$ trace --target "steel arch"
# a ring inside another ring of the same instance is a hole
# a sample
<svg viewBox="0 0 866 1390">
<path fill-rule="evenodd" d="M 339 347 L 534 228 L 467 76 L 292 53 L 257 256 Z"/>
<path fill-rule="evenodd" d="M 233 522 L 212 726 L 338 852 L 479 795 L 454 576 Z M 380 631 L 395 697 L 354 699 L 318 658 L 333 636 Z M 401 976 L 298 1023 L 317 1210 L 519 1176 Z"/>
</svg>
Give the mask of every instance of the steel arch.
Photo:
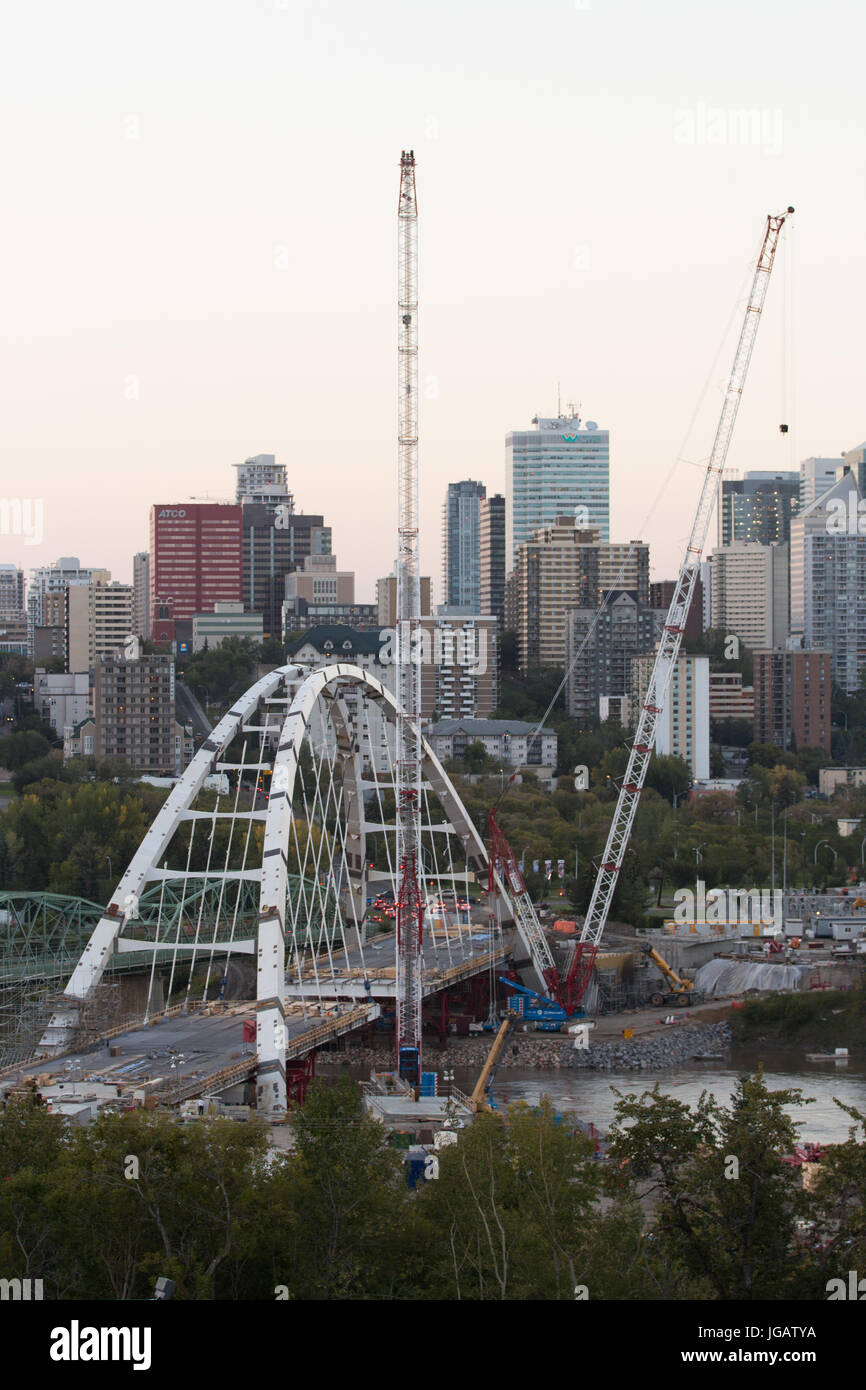
<svg viewBox="0 0 866 1390">
<path fill-rule="evenodd" d="M 377 704 L 388 723 L 395 723 L 399 707 L 395 696 L 381 681 L 357 666 L 338 663 L 310 672 L 295 665 L 278 668 L 253 685 L 215 727 L 161 807 L 97 923 L 66 986 L 61 1006 L 52 1015 L 40 1045 L 47 1051 L 60 1051 L 73 1038 L 81 1006 L 94 990 L 114 952 L 160 950 L 160 944 L 122 935 L 134 900 L 136 904 L 150 882 L 172 875 L 157 866 L 181 822 L 202 814 L 190 808 L 224 752 L 262 703 L 275 702 L 282 687 L 289 711 L 270 725 L 276 738 L 270 794 L 266 810 L 242 813 L 265 822 L 261 869 L 244 870 L 241 876 L 259 883 L 255 940 L 234 941 L 234 948 L 255 954 L 259 1106 L 265 1114 L 279 1114 L 286 1109 L 286 913 L 291 885 L 288 856 L 292 806 L 301 749 L 317 704 L 323 701 L 338 744 L 345 800 L 347 881 L 341 890 L 358 923 L 366 906 L 366 832 L 361 761 L 352 723 L 341 695 L 343 687 L 352 685 Z M 477 871 L 487 871 L 487 849 L 429 744 L 422 739 L 422 771 L 447 818 L 441 827 L 456 834 L 468 863 Z M 531 960 L 538 960 L 537 947 L 518 916 L 515 922 Z M 510 903 L 506 884 L 499 883 L 503 902 Z"/>
</svg>

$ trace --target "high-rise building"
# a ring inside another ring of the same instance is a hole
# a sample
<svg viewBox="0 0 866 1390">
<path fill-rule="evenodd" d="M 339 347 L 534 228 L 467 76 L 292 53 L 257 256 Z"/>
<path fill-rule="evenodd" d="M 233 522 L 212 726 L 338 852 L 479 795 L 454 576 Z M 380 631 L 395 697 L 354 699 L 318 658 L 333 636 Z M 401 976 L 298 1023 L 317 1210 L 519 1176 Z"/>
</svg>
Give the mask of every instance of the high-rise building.
<svg viewBox="0 0 866 1390">
<path fill-rule="evenodd" d="M 125 759 L 135 771 L 179 776 L 194 755 L 192 733 L 176 721 L 174 663 L 170 657 L 163 655 L 142 656 L 130 651 L 116 653 L 97 662 L 95 667 L 93 697 L 93 753 L 97 758 L 118 757 Z M 68 729 L 63 756 L 84 753 L 81 736 Z"/>
<path fill-rule="evenodd" d="M 176 621 L 191 619 L 197 613 L 212 612 L 217 601 L 242 601 L 242 509 L 237 505 L 213 503 L 187 503 L 172 505 L 153 505 L 150 516 L 150 558 L 151 632 L 154 643 L 174 642 Z"/>
<path fill-rule="evenodd" d="M 641 604 L 636 593 L 627 591 L 614 591 L 608 594 L 607 604 L 601 611 L 596 607 L 575 610 L 567 615 L 566 667 L 569 673 L 566 694 L 568 713 L 581 724 L 599 718 L 602 699 L 606 697 L 628 697 L 631 693 L 631 661 L 633 657 L 654 652 L 661 634 L 667 610 L 653 609 Z"/>
<path fill-rule="evenodd" d="M 863 517 L 858 510 L 861 500 L 854 472 L 848 472 L 806 508 L 791 523 L 791 634 L 802 639 L 805 650 L 829 651 L 832 659 L 832 679 L 849 695 L 862 689 L 866 654 L 866 534 L 859 534 Z"/>
<path fill-rule="evenodd" d="M 699 638 L 704 630 L 704 587 L 703 582 L 704 566 L 702 562 L 700 575 L 696 578 L 690 607 L 685 621 L 684 634 L 685 638 Z M 676 585 L 676 580 L 666 580 L 649 583 L 649 608 L 662 609 L 666 614 L 670 607 Z"/>
<path fill-rule="evenodd" d="M 765 545 L 789 541 L 791 516 L 799 509 L 800 474 L 796 472 L 749 471 L 740 479 L 724 479 L 722 485 L 718 510 L 718 546 L 725 546 L 734 541 L 755 542 Z"/>
<path fill-rule="evenodd" d="M 583 422 L 573 410 L 569 415 L 550 418 L 535 416 L 530 430 L 512 431 L 506 437 L 506 569 L 509 574 L 516 563 L 518 549 L 540 529 L 553 523 L 557 518 L 568 515 L 572 525 L 581 528 L 596 527 L 603 543 L 609 539 L 609 431 L 600 429 L 594 421 Z"/>
<path fill-rule="evenodd" d="M 520 670 L 524 672 L 542 667 L 564 667 L 566 662 L 568 614 L 576 609 L 597 609 L 604 591 L 630 590 L 636 594 L 638 602 L 647 606 L 649 594 L 649 547 L 637 541 L 624 545 L 601 542 L 596 528 L 577 528 L 570 516 L 560 516 L 551 524 L 538 530 L 529 542 L 518 547 L 514 583 L 509 585 L 518 640 Z"/>
<path fill-rule="evenodd" d="M 295 511 L 290 501 L 280 503 L 246 502 L 242 509 L 243 543 L 242 570 L 243 577 L 242 598 L 248 609 L 262 615 L 264 636 L 281 638 L 286 576 L 302 568 L 307 557 L 329 556 L 332 548 L 331 528 L 325 526 L 323 516 Z"/>
<path fill-rule="evenodd" d="M 480 545 L 481 589 L 480 612 L 497 616 L 501 631 L 505 625 L 505 585 L 506 579 L 505 556 L 505 524 L 506 504 L 504 495 L 496 494 L 480 502 Z"/>
<path fill-rule="evenodd" d="M 844 453 L 841 470 L 837 470 L 837 476 L 850 471 L 854 474 L 861 497 L 866 497 L 866 442 Z"/>
<path fill-rule="evenodd" d="M 626 543 L 600 542 L 598 549 L 598 577 L 601 594 L 625 589 L 635 591 L 640 603 L 649 607 L 649 547 L 639 540 L 631 540 Z"/>
<path fill-rule="evenodd" d="M 672 671 L 670 682 L 656 726 L 655 751 L 661 756 L 677 756 L 687 763 L 695 780 L 708 780 L 710 771 L 709 657 L 680 654 Z M 647 655 L 632 660 L 632 709 L 636 710 L 644 703 L 655 657 Z"/>
<path fill-rule="evenodd" d="M 709 681 L 710 719 L 716 721 L 740 719 L 750 722 L 754 721 L 754 689 L 750 686 L 744 686 L 742 671 L 711 671 Z"/>
<path fill-rule="evenodd" d="M 376 589 L 376 599 L 378 611 L 378 622 L 380 627 L 394 627 L 397 620 L 397 576 L 393 573 L 377 580 Z M 432 611 L 432 585 L 430 576 L 421 576 L 420 581 L 420 610 L 422 615 L 429 615 Z"/>
<path fill-rule="evenodd" d="M 133 630 L 136 635 L 148 641 L 150 637 L 150 557 L 148 551 L 136 553 L 133 558 L 133 587 L 134 595 L 133 618 Z"/>
<path fill-rule="evenodd" d="M 801 512 L 833 485 L 837 477 L 837 471 L 843 463 L 843 458 L 812 457 L 803 461 L 800 465 L 800 480 L 799 511 Z"/>
<path fill-rule="evenodd" d="M 467 614 L 478 614 L 481 610 L 481 568 L 480 513 L 481 503 L 486 497 L 486 486 L 472 480 L 465 480 L 448 485 L 443 511 L 443 602 L 450 607 L 459 608 Z"/>
<path fill-rule="evenodd" d="M 13 564 L 0 564 L 0 619 L 19 618 L 25 612 L 24 585 L 24 572 Z"/>
<path fill-rule="evenodd" d="M 133 630 L 133 613 L 134 595 L 133 586 L 116 583 L 94 582 L 90 584 L 72 584 L 67 591 L 67 670 L 71 672 L 87 672 L 100 659 L 107 656 L 123 646 Z"/>
<path fill-rule="evenodd" d="M 755 740 L 760 743 L 795 749 L 813 747 L 831 751 L 831 704 L 832 660 L 830 652 L 815 650 L 775 649 L 754 651 L 754 678 Z"/>
<path fill-rule="evenodd" d="M 499 676 L 498 621 L 493 615 L 464 615 L 440 610 L 437 615 L 423 617 L 420 623 L 422 644 L 420 714 L 422 719 L 473 717 L 481 718 L 491 716 L 498 703 Z"/>
<path fill-rule="evenodd" d="M 757 542 L 736 541 L 713 550 L 711 557 L 711 627 L 737 637 L 749 649 L 785 644 L 789 630 L 789 545 L 785 543 L 762 544 Z"/>
<path fill-rule="evenodd" d="M 67 650 L 66 639 L 67 617 L 66 594 L 71 585 L 88 585 L 92 582 L 108 584 L 111 578 L 110 571 L 99 568 L 82 568 L 77 556 L 59 558 L 54 564 L 37 568 L 31 571 L 27 594 L 28 636 L 28 648 L 34 659 L 41 660 L 54 656 L 66 657 Z"/>
<path fill-rule="evenodd" d="M 293 509 L 293 498 L 288 489 L 285 465 L 276 465 L 275 456 L 271 454 L 259 454 L 249 458 L 242 463 L 234 465 L 237 472 L 235 501 L 240 505 L 259 504 L 274 508 L 285 505 L 289 510 Z"/>
</svg>

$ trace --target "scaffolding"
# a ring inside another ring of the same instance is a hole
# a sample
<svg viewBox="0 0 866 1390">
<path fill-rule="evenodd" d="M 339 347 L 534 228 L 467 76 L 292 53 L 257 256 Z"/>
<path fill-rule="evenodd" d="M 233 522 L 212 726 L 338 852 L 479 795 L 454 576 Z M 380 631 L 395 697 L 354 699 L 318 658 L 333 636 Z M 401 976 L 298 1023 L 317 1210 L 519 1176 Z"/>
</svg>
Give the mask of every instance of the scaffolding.
<svg viewBox="0 0 866 1390">
<path fill-rule="evenodd" d="M 59 955 L 54 960 L 42 958 L 28 965 L 20 959 L 4 962 L 5 969 L 0 973 L 0 1069 L 28 1060 L 37 1052 L 40 1039 L 52 1012 L 59 1006 L 69 970 L 68 959 Z M 93 997 L 81 1006 L 75 1045 L 89 1047 L 120 1021 L 122 1009 L 120 976 L 112 974 L 96 990 Z"/>
<path fill-rule="evenodd" d="M 626 991 L 620 971 L 616 969 L 595 970 L 598 988 L 598 1009 L 601 1014 L 620 1012 L 626 1005 Z"/>
</svg>

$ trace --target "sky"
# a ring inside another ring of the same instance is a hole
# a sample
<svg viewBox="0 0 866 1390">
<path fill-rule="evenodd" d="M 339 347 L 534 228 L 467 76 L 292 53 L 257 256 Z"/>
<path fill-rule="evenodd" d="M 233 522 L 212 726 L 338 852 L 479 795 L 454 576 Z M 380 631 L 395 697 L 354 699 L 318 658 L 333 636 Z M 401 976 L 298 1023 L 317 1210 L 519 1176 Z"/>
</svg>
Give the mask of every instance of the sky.
<svg viewBox="0 0 866 1390">
<path fill-rule="evenodd" d="M 341 567 L 357 571 L 356 599 L 367 602 L 396 554 L 396 210 L 401 149 L 415 149 L 419 198 L 422 571 L 441 578 L 441 503 L 448 482 L 471 477 L 503 490 L 505 433 L 568 400 L 611 433 L 611 540 L 647 539 L 654 578 L 674 577 L 688 536 L 767 213 L 798 209 L 780 250 L 728 463 L 732 470 L 794 468 L 805 456 L 838 454 L 866 440 L 866 158 L 862 90 L 866 10 L 855 0 L 731 0 L 725 5 L 636 0 L 439 0 L 434 6 L 394 0 L 44 0 L 37 6 L 6 7 L 0 26 L 0 441 L 3 497 L 41 502 L 42 537 L 0 533 L 0 560 L 31 568 L 70 553 L 129 582 L 134 551 L 146 548 L 150 504 L 233 496 L 234 464 L 255 453 L 275 453 L 301 510 L 324 513 Z"/>
</svg>

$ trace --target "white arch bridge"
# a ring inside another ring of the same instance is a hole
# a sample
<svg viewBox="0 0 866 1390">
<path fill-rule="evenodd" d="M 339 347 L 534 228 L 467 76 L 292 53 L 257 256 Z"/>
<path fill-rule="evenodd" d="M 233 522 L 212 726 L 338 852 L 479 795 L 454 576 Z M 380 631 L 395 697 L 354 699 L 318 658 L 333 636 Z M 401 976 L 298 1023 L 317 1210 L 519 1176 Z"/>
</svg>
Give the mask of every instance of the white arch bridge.
<svg viewBox="0 0 866 1390">
<path fill-rule="evenodd" d="M 396 899 L 394 725 L 398 707 L 390 691 L 367 672 L 353 665 L 337 664 L 310 672 L 299 666 L 283 666 L 257 681 L 214 728 L 159 811 L 95 927 L 44 1032 L 39 1050 L 55 1055 L 69 1049 L 79 1035 L 82 1019 L 110 963 L 131 952 L 150 970 L 147 999 L 154 1000 L 156 970 L 167 984 L 166 1009 L 187 1011 L 190 1032 L 200 1020 L 201 1005 L 220 999 L 229 962 L 255 971 L 257 1102 L 264 1114 L 281 1114 L 287 1105 L 286 1061 L 379 1014 L 383 1002 L 396 993 L 396 938 L 386 927 Z M 504 957 L 503 929 L 513 921 L 541 987 L 554 961 L 533 913 L 517 894 L 513 903 L 497 871 L 496 911 L 491 918 L 469 907 L 469 889 L 489 864 L 485 846 L 429 744 L 423 743 L 421 815 L 426 903 L 422 983 L 426 996 L 487 968 L 494 974 Z"/>
</svg>

